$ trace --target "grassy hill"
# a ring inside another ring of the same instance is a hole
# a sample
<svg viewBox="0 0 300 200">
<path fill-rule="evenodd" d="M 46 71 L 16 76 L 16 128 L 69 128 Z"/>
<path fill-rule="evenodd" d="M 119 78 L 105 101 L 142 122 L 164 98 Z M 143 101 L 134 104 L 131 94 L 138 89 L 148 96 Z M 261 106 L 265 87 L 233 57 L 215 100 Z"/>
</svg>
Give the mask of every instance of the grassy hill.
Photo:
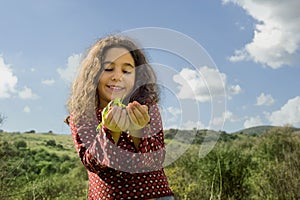
<svg viewBox="0 0 300 200">
<path fill-rule="evenodd" d="M 198 157 L 204 136 L 210 132 L 206 130 L 200 130 L 196 132 L 195 140 L 179 158 L 164 168 L 168 177 L 170 185 L 177 199 L 189 199 L 193 200 L 204 199 L 252 199 L 256 200 L 263 199 L 300 199 L 299 185 L 300 181 L 300 137 L 299 130 L 291 127 L 273 127 L 263 126 L 245 130 L 233 134 L 221 133 L 218 141 L 210 152 L 204 157 Z M 71 135 L 61 135 L 49 133 L 8 133 L 0 132 L 0 200 L 54 199 L 59 200 L 86 199 L 87 191 L 87 173 L 75 151 Z M 166 135 L 166 141 L 170 142 L 177 130 L 167 130 Z M 192 135 L 188 130 L 181 133 L 187 137 Z M 185 146 L 184 141 L 175 141 Z"/>
<path fill-rule="evenodd" d="M 0 169 L 1 173 L 0 178 L 0 200 L 44 199 L 86 199 L 87 187 L 87 174 L 78 157 L 72 141 L 71 135 L 60 135 L 49 133 L 10 133 L 0 132 Z"/>
<path fill-rule="evenodd" d="M 254 135 L 259 135 L 264 133 L 276 127 L 277 126 L 263 125 L 261 126 L 257 126 L 244 129 L 231 133 L 234 134 L 239 134 Z"/>
<path fill-rule="evenodd" d="M 45 149 L 51 153 L 54 153 L 60 156 L 64 154 L 71 155 L 69 156 L 73 157 L 77 156 L 73 141 L 71 135 L 56 134 L 50 133 L 10 133 L 0 132 L 0 137 L 2 141 L 7 141 L 10 145 L 16 144 L 22 141 L 26 143 L 26 147 L 32 150 L 36 150 Z"/>
<path fill-rule="evenodd" d="M 232 133 L 233 134 L 238 134 L 255 135 L 260 135 L 269 131 L 276 128 L 279 128 L 279 126 L 262 125 L 260 126 L 256 126 L 240 130 L 236 132 Z M 300 130 L 300 128 L 290 127 L 295 130 L 295 131 Z"/>
</svg>

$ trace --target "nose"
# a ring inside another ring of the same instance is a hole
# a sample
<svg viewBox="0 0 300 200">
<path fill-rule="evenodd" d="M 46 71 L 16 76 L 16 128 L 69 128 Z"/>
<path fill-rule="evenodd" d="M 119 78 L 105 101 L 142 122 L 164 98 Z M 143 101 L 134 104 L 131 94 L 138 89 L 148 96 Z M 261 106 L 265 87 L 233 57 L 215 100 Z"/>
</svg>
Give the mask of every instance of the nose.
<svg viewBox="0 0 300 200">
<path fill-rule="evenodd" d="M 121 71 L 117 70 L 116 69 L 112 75 L 112 81 L 122 81 L 122 79 L 123 75 Z"/>
</svg>

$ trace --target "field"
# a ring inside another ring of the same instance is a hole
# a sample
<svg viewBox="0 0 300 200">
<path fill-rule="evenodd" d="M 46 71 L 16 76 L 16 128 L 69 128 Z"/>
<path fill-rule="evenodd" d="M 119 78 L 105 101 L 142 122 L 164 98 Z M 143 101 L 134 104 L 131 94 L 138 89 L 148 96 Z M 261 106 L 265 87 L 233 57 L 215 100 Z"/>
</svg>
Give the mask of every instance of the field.
<svg viewBox="0 0 300 200">
<path fill-rule="evenodd" d="M 203 130 L 198 131 L 192 145 L 189 146 L 188 150 L 175 161 L 165 168 L 170 184 L 175 194 L 176 199 L 262 199 L 300 199 L 300 135 L 299 130 L 289 127 L 268 127 L 265 131 L 260 128 L 258 133 L 246 134 L 242 132 L 231 134 L 222 132 L 216 145 L 205 157 L 199 158 L 199 149 L 206 141 L 202 141 L 207 131 Z M 71 135 L 61 135 L 50 133 L 10 133 L 0 132 L 0 200 L 13 199 L 86 199 L 87 189 L 87 174 L 78 157 L 74 148 Z M 176 130 L 166 130 L 166 142 L 169 143 L 176 134 Z M 180 145 L 186 145 L 183 140 Z M 186 131 L 187 136 L 191 133 Z"/>
</svg>

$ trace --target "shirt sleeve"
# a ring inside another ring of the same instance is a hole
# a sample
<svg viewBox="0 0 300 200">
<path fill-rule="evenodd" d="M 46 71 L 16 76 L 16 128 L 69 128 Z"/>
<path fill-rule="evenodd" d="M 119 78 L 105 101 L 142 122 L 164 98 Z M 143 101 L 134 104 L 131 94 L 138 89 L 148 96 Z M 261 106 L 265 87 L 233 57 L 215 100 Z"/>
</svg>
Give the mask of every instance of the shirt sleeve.
<svg viewBox="0 0 300 200">
<path fill-rule="evenodd" d="M 74 122 L 72 114 L 70 117 L 70 126 L 73 139 L 76 149 L 81 160 L 84 166 L 90 171 L 98 174 L 101 170 L 107 166 L 107 157 L 104 151 L 105 147 L 104 148 L 100 148 L 102 144 L 101 143 L 100 136 L 103 130 L 101 130 L 99 135 L 96 130 L 97 123 L 87 119 L 85 116 L 81 116 L 77 123 Z"/>
<path fill-rule="evenodd" d="M 157 105 L 152 105 L 149 110 L 150 118 L 151 119 L 149 125 L 143 128 L 143 138 L 142 138 L 137 152 L 128 150 L 129 148 L 125 146 L 117 146 L 114 142 L 108 130 L 104 125 L 97 133 L 96 128 L 98 125 L 98 120 L 93 121 L 89 120 L 84 116 L 81 117 L 75 125 L 72 114 L 70 118 L 70 125 L 73 139 L 79 156 L 84 166 L 90 171 L 95 173 L 99 173 L 108 167 L 116 170 L 134 173 L 140 173 L 161 170 L 165 155 L 164 140 L 161 118 L 158 107 Z"/>
<path fill-rule="evenodd" d="M 155 169 L 161 169 L 165 158 L 165 154 L 166 152 L 165 150 L 164 135 L 161 117 L 158 105 L 156 104 L 152 104 L 149 108 L 150 122 L 143 130 L 143 137 L 142 137 L 139 145 L 138 152 L 141 155 L 143 162 L 144 167 L 148 167 L 153 166 L 150 168 Z"/>
</svg>

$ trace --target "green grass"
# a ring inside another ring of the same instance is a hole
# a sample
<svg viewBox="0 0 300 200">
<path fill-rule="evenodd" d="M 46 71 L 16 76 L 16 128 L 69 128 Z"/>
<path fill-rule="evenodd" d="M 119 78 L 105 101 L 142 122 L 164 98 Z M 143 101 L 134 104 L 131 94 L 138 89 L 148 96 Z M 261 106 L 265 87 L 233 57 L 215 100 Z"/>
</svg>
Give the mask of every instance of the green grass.
<svg viewBox="0 0 300 200">
<path fill-rule="evenodd" d="M 67 154 L 72 157 L 77 156 L 73 141 L 71 135 L 58 134 L 46 133 L 8 133 L 2 132 L 0 135 L 1 140 L 6 141 L 12 144 L 18 141 L 25 141 L 27 145 L 28 148 L 32 150 L 40 150 L 41 148 L 45 149 L 50 153 L 55 153 L 60 156 L 64 154 Z M 51 141 L 52 140 L 56 141 L 55 142 L 56 146 L 51 146 L 47 145 L 47 141 Z"/>
<path fill-rule="evenodd" d="M 191 144 L 184 143 L 184 141 L 172 140 L 171 137 L 176 133 L 172 131 L 166 131 L 166 137 L 165 141 L 167 145 L 173 145 L 173 152 L 168 152 L 166 158 L 169 163 L 165 170 L 171 187 L 177 199 L 189 199 L 193 200 L 204 199 L 231 199 L 300 199 L 299 185 L 300 181 L 300 160 L 300 133 L 297 129 L 290 127 L 277 127 L 270 129 L 266 127 L 256 127 L 251 130 L 255 130 L 255 134 L 229 134 L 222 132 L 217 142 L 210 145 L 214 148 L 203 157 L 199 156 L 199 151 L 202 146 L 212 141 L 208 140 L 202 141 L 207 131 L 199 131 L 195 137 L 196 141 Z M 34 199 L 31 190 L 35 189 L 35 195 L 39 195 L 40 199 L 86 199 L 87 181 L 86 171 L 76 153 L 71 135 L 62 135 L 47 133 L 0 133 L 0 169 L 3 179 L 0 178 L 0 186 L 6 190 L 0 190 L 0 199 Z M 18 141 L 26 141 L 27 148 L 17 147 Z M 176 151 L 180 148 L 185 149 L 184 153 L 178 157 Z M 185 131 L 183 136 L 190 137 L 189 132 Z M 71 159 L 65 159 L 67 154 Z M 13 192 L 14 196 L 10 197 Z"/>
</svg>

